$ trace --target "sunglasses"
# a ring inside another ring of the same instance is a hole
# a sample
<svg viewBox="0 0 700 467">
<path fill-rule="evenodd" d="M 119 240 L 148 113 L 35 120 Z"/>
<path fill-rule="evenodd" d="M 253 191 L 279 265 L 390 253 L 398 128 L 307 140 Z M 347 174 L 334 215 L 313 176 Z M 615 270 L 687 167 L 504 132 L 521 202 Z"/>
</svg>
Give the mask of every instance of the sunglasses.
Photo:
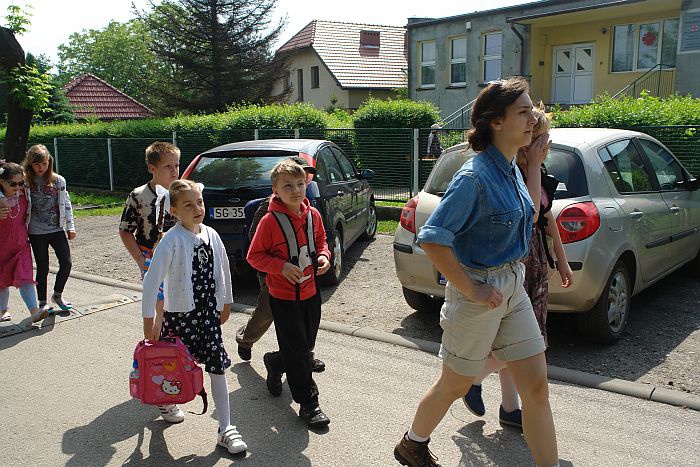
<svg viewBox="0 0 700 467">
<path fill-rule="evenodd" d="M 25 185 L 25 181 L 23 180 L 17 182 L 11 181 L 6 181 L 7 184 L 11 187 L 22 187 Z"/>
</svg>

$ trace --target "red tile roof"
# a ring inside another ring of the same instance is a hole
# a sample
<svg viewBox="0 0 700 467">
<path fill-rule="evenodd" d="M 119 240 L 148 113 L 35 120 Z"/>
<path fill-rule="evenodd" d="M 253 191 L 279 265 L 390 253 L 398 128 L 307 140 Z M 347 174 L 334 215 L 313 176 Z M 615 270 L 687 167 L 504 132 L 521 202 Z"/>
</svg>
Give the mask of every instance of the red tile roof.
<svg viewBox="0 0 700 467">
<path fill-rule="evenodd" d="M 338 82 L 342 88 L 392 89 L 406 85 L 405 72 L 408 67 L 405 52 L 404 40 L 406 29 L 401 27 L 337 22 L 314 20 L 278 49 L 278 53 L 312 47 Z M 380 48 L 360 46 L 360 37 L 363 30 L 376 31 L 380 33 Z"/>
<path fill-rule="evenodd" d="M 114 87 L 98 77 L 91 74 L 86 74 L 75 78 L 65 85 L 64 89 L 70 105 L 74 107 L 74 113 L 77 118 L 85 118 L 89 116 L 96 116 L 103 120 L 126 119 L 135 119 L 151 117 L 153 113 L 149 108 Z"/>
</svg>

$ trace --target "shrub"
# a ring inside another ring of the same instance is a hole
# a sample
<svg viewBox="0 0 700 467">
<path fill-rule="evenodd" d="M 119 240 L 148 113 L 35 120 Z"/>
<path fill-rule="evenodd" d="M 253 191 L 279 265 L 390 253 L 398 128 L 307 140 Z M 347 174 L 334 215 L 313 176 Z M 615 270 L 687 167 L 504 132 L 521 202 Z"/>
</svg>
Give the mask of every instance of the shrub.
<svg viewBox="0 0 700 467">
<path fill-rule="evenodd" d="M 353 114 L 354 128 L 428 128 L 439 120 L 439 110 L 432 103 L 424 102 L 417 102 L 406 100 L 381 100 L 370 98 Z"/>
<path fill-rule="evenodd" d="M 553 117 L 553 127 L 588 127 L 627 128 L 641 126 L 700 125 L 700 99 L 689 96 L 674 95 L 666 99 L 660 99 L 643 92 L 640 98 L 627 97 L 615 99 L 608 95 L 604 95 L 597 98 L 591 104 L 572 108 L 566 111 L 555 111 Z"/>
</svg>

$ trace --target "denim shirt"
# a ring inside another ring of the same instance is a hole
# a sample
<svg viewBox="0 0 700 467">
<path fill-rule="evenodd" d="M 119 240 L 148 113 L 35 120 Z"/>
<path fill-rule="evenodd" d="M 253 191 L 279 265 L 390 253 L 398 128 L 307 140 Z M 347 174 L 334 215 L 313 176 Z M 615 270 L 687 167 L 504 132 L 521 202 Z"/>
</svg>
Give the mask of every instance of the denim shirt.
<svg viewBox="0 0 700 467">
<path fill-rule="evenodd" d="M 452 247 L 459 262 L 471 268 L 482 269 L 498 266 L 521 259 L 528 251 L 534 213 L 534 206 L 520 172 L 517 168 L 514 159 L 510 164 L 494 145 L 489 146 L 469 160 L 457 171 L 441 201 L 418 234 L 418 243 L 432 243 Z"/>
</svg>

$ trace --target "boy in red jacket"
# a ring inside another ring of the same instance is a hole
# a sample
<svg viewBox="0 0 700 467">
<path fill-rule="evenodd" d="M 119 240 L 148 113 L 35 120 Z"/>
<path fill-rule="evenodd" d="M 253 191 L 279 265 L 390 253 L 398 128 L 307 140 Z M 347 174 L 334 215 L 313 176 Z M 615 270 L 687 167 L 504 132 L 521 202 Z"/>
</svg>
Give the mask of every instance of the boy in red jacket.
<svg viewBox="0 0 700 467">
<path fill-rule="evenodd" d="M 289 385 L 294 401 L 301 405 L 299 414 L 311 428 L 326 426 L 330 421 L 320 408 L 318 400 L 318 389 L 312 376 L 309 350 L 314 347 L 320 321 L 321 309 L 321 298 L 316 288 L 315 275 L 325 273 L 330 267 L 330 253 L 327 245 L 321 216 L 306 198 L 307 174 L 299 164 L 286 160 L 275 165 L 271 173 L 273 196 L 266 214 L 260 221 L 248 251 L 247 260 L 254 269 L 267 273 L 266 280 L 270 295 L 270 303 L 280 352 L 265 353 L 263 360 L 268 373 L 266 381 L 269 392 L 275 397 L 282 393 L 282 374 L 286 371 Z M 297 246 L 291 251 L 283 228 L 287 218 L 293 230 Z M 313 242 L 309 242 L 308 232 L 312 232 Z"/>
</svg>

